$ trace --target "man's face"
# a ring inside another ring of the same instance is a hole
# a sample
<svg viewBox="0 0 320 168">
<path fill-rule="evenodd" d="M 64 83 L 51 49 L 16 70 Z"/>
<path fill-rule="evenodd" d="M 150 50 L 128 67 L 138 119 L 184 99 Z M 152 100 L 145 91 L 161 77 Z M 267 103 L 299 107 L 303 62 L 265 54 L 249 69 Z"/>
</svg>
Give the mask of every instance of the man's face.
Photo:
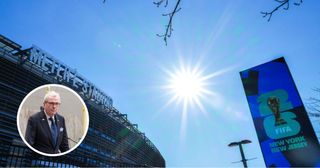
<svg viewBox="0 0 320 168">
<path fill-rule="evenodd" d="M 55 97 L 48 97 L 46 101 L 44 103 L 44 109 L 48 116 L 49 115 L 51 117 L 56 114 L 59 108 L 60 104 L 60 98 L 57 96 L 53 96 Z"/>
</svg>

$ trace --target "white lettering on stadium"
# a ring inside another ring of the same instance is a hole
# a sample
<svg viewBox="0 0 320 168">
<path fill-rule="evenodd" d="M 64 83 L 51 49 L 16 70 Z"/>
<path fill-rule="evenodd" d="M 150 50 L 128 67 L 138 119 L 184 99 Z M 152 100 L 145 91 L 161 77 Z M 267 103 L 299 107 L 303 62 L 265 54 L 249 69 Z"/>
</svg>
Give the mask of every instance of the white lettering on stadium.
<svg viewBox="0 0 320 168">
<path fill-rule="evenodd" d="M 44 71 L 52 75 L 57 79 L 61 81 L 64 81 L 77 90 L 79 90 L 83 92 L 83 94 L 86 98 L 94 100 L 96 103 L 101 104 L 106 107 L 111 107 L 112 105 L 112 99 L 94 86 L 93 84 L 88 81 L 76 72 L 76 70 L 72 69 L 59 61 L 52 56 L 36 46 L 32 45 L 31 53 L 29 59 L 30 62 L 36 65 Z"/>
</svg>

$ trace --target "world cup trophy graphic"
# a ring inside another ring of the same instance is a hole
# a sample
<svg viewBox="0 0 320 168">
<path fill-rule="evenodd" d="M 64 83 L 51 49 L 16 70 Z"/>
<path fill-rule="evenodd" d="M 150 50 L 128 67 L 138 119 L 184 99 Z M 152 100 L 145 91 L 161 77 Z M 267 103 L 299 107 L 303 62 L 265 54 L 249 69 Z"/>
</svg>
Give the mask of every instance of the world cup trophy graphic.
<svg viewBox="0 0 320 168">
<path fill-rule="evenodd" d="M 280 109 L 280 99 L 277 97 L 269 97 L 267 100 L 268 107 L 270 108 L 273 113 L 275 117 L 275 126 L 282 125 L 282 124 L 286 124 L 286 121 L 281 118 Z"/>
</svg>

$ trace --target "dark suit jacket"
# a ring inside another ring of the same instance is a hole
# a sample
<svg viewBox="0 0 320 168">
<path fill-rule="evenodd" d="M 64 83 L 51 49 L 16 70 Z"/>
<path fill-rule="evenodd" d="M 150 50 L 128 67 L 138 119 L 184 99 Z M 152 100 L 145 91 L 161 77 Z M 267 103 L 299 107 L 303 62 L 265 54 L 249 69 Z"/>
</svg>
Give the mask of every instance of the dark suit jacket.
<svg viewBox="0 0 320 168">
<path fill-rule="evenodd" d="M 69 150 L 67 131 L 66 130 L 64 117 L 58 114 L 55 115 L 55 119 L 57 124 L 58 134 L 58 136 L 56 146 L 53 146 L 52 142 L 52 138 L 50 128 L 44 111 L 42 111 L 30 116 L 30 117 L 28 121 L 25 138 L 28 143 L 34 148 L 42 152 L 50 154 L 55 154 L 60 152 L 64 152 L 68 150 Z"/>
</svg>

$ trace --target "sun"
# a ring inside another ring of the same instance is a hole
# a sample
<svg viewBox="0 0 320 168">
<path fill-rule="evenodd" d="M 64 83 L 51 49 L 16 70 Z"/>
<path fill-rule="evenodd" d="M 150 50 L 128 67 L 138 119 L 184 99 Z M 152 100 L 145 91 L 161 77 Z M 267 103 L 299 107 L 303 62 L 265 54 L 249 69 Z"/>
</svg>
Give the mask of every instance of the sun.
<svg viewBox="0 0 320 168">
<path fill-rule="evenodd" d="M 183 68 L 170 75 L 169 83 L 168 87 L 175 96 L 178 99 L 189 102 L 190 103 L 200 98 L 203 94 L 205 90 L 204 86 L 205 86 L 204 80 L 202 80 L 201 75 L 200 73 L 194 70 L 192 70 Z"/>
<path fill-rule="evenodd" d="M 209 82 L 211 78 L 218 74 L 214 73 L 207 75 L 203 74 L 204 70 L 199 68 L 201 64 L 196 64 L 193 66 L 188 66 L 181 62 L 180 63 L 180 68 L 171 70 L 173 71 L 165 70 L 168 77 L 167 83 L 164 88 L 166 89 L 166 93 L 170 95 L 171 97 L 167 102 L 164 107 L 174 104 L 181 106 L 181 116 L 180 135 L 182 138 L 185 137 L 187 128 L 188 117 L 191 113 L 195 114 L 200 111 L 202 114 L 207 115 L 203 102 L 209 99 L 210 95 L 214 95 L 214 93 L 208 89 L 210 82 Z"/>
<path fill-rule="evenodd" d="M 168 76 L 167 84 L 165 86 L 167 93 L 172 96 L 168 101 L 165 106 L 168 106 L 173 103 L 181 104 L 182 108 L 182 115 L 185 116 L 189 111 L 187 110 L 191 107 L 195 107 L 200 110 L 193 109 L 191 112 L 199 111 L 205 114 L 206 111 L 203 105 L 203 101 L 207 99 L 211 95 L 215 94 L 207 88 L 211 85 L 210 80 L 213 77 L 217 75 L 217 73 L 213 73 L 206 75 L 203 74 L 204 70 L 199 68 L 201 67 L 199 63 L 192 66 L 185 65 L 183 62 L 180 62 L 180 67 L 172 70 L 173 71 L 165 70 L 165 71 Z"/>
<path fill-rule="evenodd" d="M 218 93 L 214 91 L 214 86 L 217 81 L 217 77 L 225 73 L 234 69 L 234 67 L 227 67 L 220 70 L 208 73 L 205 68 L 206 66 L 202 65 L 198 62 L 188 65 L 180 60 L 179 64 L 180 64 L 179 68 L 167 69 L 162 69 L 166 74 L 166 84 L 162 86 L 163 94 L 169 97 L 167 101 L 161 110 L 165 109 L 174 104 L 178 107 L 175 111 L 181 114 L 180 132 L 180 136 L 183 140 L 187 132 L 188 119 L 191 115 L 193 119 L 199 113 L 207 117 L 208 113 L 205 107 L 211 108 L 212 102 L 210 101 L 215 100 L 219 97 Z M 181 110 L 178 109 L 181 108 Z"/>
</svg>

